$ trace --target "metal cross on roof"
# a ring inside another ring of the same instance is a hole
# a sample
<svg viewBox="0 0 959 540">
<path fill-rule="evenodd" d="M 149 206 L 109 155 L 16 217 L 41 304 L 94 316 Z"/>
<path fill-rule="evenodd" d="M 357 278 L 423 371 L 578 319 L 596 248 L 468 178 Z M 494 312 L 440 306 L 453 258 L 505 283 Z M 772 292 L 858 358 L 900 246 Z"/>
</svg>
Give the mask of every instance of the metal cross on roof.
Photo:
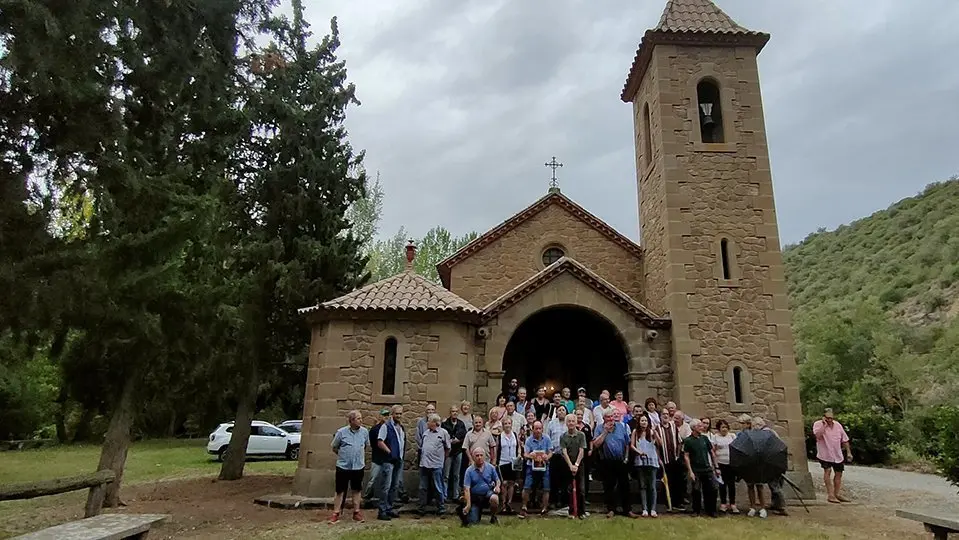
<svg viewBox="0 0 959 540">
<path fill-rule="evenodd" d="M 545 167 L 549 167 L 552 169 L 550 187 L 553 188 L 558 188 L 558 181 L 556 175 L 556 169 L 560 167 L 564 167 L 562 163 L 557 162 L 556 156 L 553 156 L 550 162 L 545 163 Z"/>
</svg>

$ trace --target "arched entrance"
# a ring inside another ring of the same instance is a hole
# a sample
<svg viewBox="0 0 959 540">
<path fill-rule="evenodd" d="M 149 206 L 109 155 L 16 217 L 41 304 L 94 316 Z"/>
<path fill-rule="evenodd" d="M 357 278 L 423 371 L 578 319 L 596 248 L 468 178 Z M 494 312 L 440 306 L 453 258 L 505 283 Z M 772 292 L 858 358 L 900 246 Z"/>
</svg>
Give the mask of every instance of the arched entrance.
<svg viewBox="0 0 959 540">
<path fill-rule="evenodd" d="M 532 398 L 536 387 L 543 386 L 558 391 L 567 385 L 574 394 L 579 386 L 586 387 L 589 398 L 597 399 L 601 390 L 622 391 L 629 400 L 627 385 L 628 359 L 627 349 L 618 329 L 604 317 L 591 310 L 578 306 L 562 305 L 543 309 L 532 314 L 520 324 L 510 338 L 503 356 L 504 384 L 514 377 L 529 390 Z"/>
</svg>

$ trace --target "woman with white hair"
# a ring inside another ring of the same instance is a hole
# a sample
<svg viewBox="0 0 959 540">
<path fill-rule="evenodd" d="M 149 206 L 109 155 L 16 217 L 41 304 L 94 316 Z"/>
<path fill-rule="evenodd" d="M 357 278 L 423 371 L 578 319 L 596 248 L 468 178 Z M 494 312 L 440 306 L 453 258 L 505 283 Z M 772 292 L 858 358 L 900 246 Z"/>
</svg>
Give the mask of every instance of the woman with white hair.
<svg viewBox="0 0 959 540">
<path fill-rule="evenodd" d="M 750 518 L 757 515 L 761 518 L 765 519 L 768 515 L 765 505 L 764 496 L 764 489 L 762 484 L 753 484 L 747 483 L 747 492 L 749 497 L 750 509 L 747 514 Z M 753 429 L 760 430 L 766 427 L 765 420 L 759 416 L 744 419 L 743 416 L 748 417 L 748 415 L 744 415 L 740 417 L 740 421 L 744 426 L 744 430 L 749 429 Z"/>
</svg>

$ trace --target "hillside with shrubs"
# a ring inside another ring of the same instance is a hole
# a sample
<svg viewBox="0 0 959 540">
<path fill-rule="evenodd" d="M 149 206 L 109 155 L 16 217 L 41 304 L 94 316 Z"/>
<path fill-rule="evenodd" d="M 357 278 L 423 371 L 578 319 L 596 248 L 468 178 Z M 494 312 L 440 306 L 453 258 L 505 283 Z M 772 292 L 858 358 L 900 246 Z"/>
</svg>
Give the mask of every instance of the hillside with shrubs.
<svg viewBox="0 0 959 540">
<path fill-rule="evenodd" d="M 929 185 L 921 194 L 901 201 L 870 216 L 831 231 L 821 230 L 784 249 L 788 287 L 793 310 L 801 390 L 808 427 L 828 407 L 834 408 L 853 438 L 854 456 L 859 463 L 889 464 L 932 463 L 954 481 L 959 480 L 959 247 L 959 178 Z"/>
</svg>

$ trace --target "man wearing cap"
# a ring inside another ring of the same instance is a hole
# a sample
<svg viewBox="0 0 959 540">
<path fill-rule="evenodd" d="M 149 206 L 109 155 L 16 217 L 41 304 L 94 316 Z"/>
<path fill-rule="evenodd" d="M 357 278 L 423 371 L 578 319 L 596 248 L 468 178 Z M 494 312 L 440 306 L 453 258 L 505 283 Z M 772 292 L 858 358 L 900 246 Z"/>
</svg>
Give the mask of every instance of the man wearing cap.
<svg viewBox="0 0 959 540">
<path fill-rule="evenodd" d="M 823 478 L 827 493 L 827 501 L 832 503 L 851 502 L 841 494 L 844 463 L 852 460 L 849 438 L 843 426 L 834 419 L 833 410 L 827 408 L 821 420 L 817 420 L 813 426 L 813 432 L 816 438 L 817 448 L 817 457 L 823 470 Z M 830 478 L 833 472 L 835 478 Z"/>
<path fill-rule="evenodd" d="M 371 459 L 370 478 L 364 490 L 363 497 L 366 502 L 365 507 L 372 508 L 373 506 L 371 501 L 374 496 L 374 488 L 377 481 L 381 466 L 388 458 L 388 453 L 384 452 L 377 444 L 379 431 L 391 414 L 389 408 L 384 408 L 379 411 L 379 420 L 369 431 L 369 440 L 371 448 Z"/>
</svg>

